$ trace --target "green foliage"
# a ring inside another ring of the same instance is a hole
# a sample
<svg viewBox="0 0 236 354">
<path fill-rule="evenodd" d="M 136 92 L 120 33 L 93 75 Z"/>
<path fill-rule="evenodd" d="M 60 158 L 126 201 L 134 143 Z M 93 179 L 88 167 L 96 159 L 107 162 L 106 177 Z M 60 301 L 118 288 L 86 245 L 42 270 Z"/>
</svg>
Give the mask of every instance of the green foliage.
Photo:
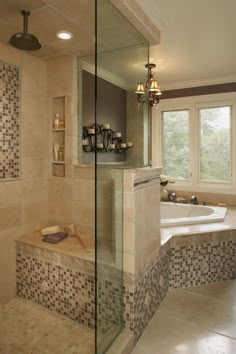
<svg viewBox="0 0 236 354">
<path fill-rule="evenodd" d="M 200 134 L 200 179 L 211 181 L 230 181 L 230 164 L 231 160 L 230 139 L 230 119 L 231 107 L 218 107 L 202 109 L 199 110 Z M 189 179 L 189 110 L 180 110 L 178 111 L 171 111 L 163 112 L 162 122 L 163 124 L 163 155 L 164 173 L 171 176 L 176 179 Z"/>
<path fill-rule="evenodd" d="M 183 111 L 171 111 L 163 113 L 163 136 L 164 162 L 163 160 L 164 168 L 164 173 L 173 177 L 177 179 L 189 179 L 189 121 L 188 119 L 189 113 L 188 109 Z"/>
</svg>

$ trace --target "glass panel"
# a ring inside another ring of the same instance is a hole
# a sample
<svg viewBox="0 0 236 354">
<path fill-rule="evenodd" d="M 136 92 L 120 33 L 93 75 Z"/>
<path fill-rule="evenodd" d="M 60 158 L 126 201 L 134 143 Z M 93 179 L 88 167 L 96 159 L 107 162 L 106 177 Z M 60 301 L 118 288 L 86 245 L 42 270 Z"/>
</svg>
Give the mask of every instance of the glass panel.
<svg viewBox="0 0 236 354">
<path fill-rule="evenodd" d="M 225 182 L 230 181 L 231 171 L 231 159 L 230 136 L 230 128 L 231 106 L 220 107 L 201 109 L 199 110 L 200 124 L 200 180 L 219 181 Z"/>
<path fill-rule="evenodd" d="M 92 78 L 92 71 L 83 74 L 84 80 L 95 80 L 96 88 L 96 137 L 95 141 L 96 183 L 96 314 L 96 353 L 104 353 L 110 346 L 125 326 L 123 299 L 124 295 L 123 278 L 123 169 L 131 166 L 143 166 L 148 163 L 148 147 L 149 113 L 145 106 L 139 107 L 136 96 L 134 92 L 138 82 L 145 81 L 147 73 L 145 67 L 148 60 L 148 44 L 141 36 L 108 0 L 97 0 L 97 49 L 95 61 L 95 78 Z M 84 67 L 88 71 L 93 65 L 94 58 L 88 57 L 82 59 Z M 83 161 L 88 162 L 94 158 L 83 152 Z M 127 149 L 128 145 L 134 146 Z M 83 120 L 88 118 L 83 116 Z"/>
<path fill-rule="evenodd" d="M 163 144 L 163 157 L 164 173 L 167 175 L 177 179 L 189 179 L 189 110 L 178 110 L 176 111 L 167 111 L 162 113 Z"/>
</svg>

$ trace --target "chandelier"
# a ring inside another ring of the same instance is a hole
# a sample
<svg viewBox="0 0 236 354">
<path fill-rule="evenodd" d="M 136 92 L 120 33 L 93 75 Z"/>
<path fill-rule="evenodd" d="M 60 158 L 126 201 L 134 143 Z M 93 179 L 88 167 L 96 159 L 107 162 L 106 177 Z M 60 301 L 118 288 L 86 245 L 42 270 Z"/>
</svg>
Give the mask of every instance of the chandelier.
<svg viewBox="0 0 236 354">
<path fill-rule="evenodd" d="M 154 76 L 152 72 L 152 70 L 157 66 L 154 64 L 149 63 L 151 64 L 146 64 L 145 66 L 148 70 L 147 79 L 146 84 L 142 83 L 139 83 L 135 92 L 137 96 L 137 99 L 139 103 L 149 103 L 152 107 L 156 107 L 158 105 L 160 97 L 162 93 L 158 84 L 157 80 L 154 80 Z"/>
</svg>

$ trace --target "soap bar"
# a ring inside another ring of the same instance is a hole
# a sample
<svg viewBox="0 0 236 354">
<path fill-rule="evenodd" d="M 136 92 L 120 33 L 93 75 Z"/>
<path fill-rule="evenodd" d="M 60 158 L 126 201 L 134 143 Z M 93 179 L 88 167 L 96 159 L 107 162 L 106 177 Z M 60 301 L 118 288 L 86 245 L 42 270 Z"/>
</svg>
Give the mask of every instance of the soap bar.
<svg viewBox="0 0 236 354">
<path fill-rule="evenodd" d="M 60 230 L 59 226 L 50 226 L 52 227 L 47 227 L 41 230 L 41 235 L 43 236 L 47 235 L 54 234 L 60 231 Z"/>
<path fill-rule="evenodd" d="M 58 232 L 54 234 L 46 235 L 47 236 L 43 237 L 43 241 L 45 242 L 52 243 L 54 244 L 59 242 L 61 241 L 67 237 L 67 233 L 63 232 Z"/>
</svg>

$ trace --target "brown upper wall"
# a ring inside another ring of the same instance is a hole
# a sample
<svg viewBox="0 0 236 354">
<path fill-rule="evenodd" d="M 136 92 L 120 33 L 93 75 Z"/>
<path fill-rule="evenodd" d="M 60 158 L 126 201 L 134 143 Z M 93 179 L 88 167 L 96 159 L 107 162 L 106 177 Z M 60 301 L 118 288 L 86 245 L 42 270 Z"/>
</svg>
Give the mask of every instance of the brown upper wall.
<svg viewBox="0 0 236 354">
<path fill-rule="evenodd" d="M 234 92 L 236 91 L 236 82 L 231 82 L 233 83 L 228 83 L 212 85 L 195 87 L 186 88 L 170 90 L 163 91 L 162 94 L 161 99 L 179 98 L 182 97 L 195 96 L 213 94 L 221 93 Z"/>
</svg>

